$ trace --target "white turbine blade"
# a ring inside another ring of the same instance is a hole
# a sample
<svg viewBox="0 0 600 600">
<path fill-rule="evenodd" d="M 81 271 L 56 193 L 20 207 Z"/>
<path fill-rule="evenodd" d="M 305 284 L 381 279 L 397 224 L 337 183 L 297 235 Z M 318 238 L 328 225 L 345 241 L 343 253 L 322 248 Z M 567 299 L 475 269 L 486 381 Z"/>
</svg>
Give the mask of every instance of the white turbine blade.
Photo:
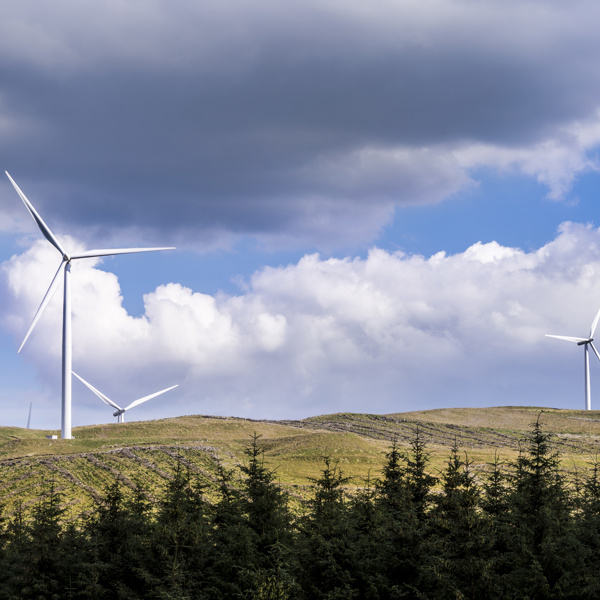
<svg viewBox="0 0 600 600">
<path fill-rule="evenodd" d="M 72 255 L 71 258 L 76 259 L 94 257 L 98 257 L 114 255 L 134 253 L 168 250 L 176 249 L 174 247 L 159 247 L 155 248 L 136 248 L 114 249 L 103 249 L 86 251 L 81 253 Z"/>
<path fill-rule="evenodd" d="M 128 410 L 138 405 L 151 399 L 179 386 L 175 385 L 160 391 L 136 400 L 127 406 L 124 410 Z"/>
<path fill-rule="evenodd" d="M 600 319 L 600 310 L 599 310 L 592 324 L 589 337 L 592 338 L 595 332 L 597 326 Z"/>
<path fill-rule="evenodd" d="M 119 406 L 102 393 L 76 373 L 72 371 L 73 375 L 74 375 L 105 403 L 117 409 L 118 410 L 122 410 L 120 406 Z"/>
<path fill-rule="evenodd" d="M 5 171 L 6 174 L 25 205 L 36 222 L 39 228 L 47 240 L 64 256 L 67 254 L 54 235 L 29 201 L 9 174 L 9 173 Z"/>
<path fill-rule="evenodd" d="M 587 340 L 589 339 L 583 338 L 566 336 L 562 336 L 546 334 L 546 337 L 550 337 L 554 338 L 568 341 L 576 343 L 585 342 L 589 341 Z"/>
<path fill-rule="evenodd" d="M 18 351 L 19 354 L 44 311 L 54 294 L 58 285 L 59 281 L 58 277 L 61 270 L 66 261 L 64 259 L 60 264 L 58 269 L 40 305 L 28 330 Z"/>
<path fill-rule="evenodd" d="M 591 343 L 589 344 L 592 348 L 595 354 L 599 361 L 600 361 L 600 355 L 594 345 L 593 342 L 589 342 Z"/>
</svg>

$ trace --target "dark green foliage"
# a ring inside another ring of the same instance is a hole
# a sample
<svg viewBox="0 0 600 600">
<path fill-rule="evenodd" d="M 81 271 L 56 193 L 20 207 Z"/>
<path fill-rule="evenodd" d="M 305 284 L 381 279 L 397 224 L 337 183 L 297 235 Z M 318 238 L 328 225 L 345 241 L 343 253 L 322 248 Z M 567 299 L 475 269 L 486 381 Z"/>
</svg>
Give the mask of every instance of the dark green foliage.
<svg viewBox="0 0 600 600">
<path fill-rule="evenodd" d="M 481 501 L 481 505 L 486 514 L 492 518 L 500 518 L 508 509 L 508 493 L 507 478 L 503 473 L 501 467 L 501 463 L 496 453 L 494 458 L 494 462 L 490 464 L 491 470 L 487 478 L 483 483 L 483 497 Z"/>
<path fill-rule="evenodd" d="M 354 577 L 356 573 L 352 544 L 352 529 L 345 500 L 344 486 L 349 480 L 332 460 L 329 455 L 323 458 L 325 464 L 320 478 L 312 479 L 314 496 L 309 502 L 309 513 L 301 520 L 298 545 L 298 580 L 303 582 L 304 591 L 307 598 L 332 600 L 338 598 L 358 598 L 358 591 L 354 585 Z"/>
<path fill-rule="evenodd" d="M 509 580 L 513 586 L 531 598 L 564 598 L 579 597 L 573 590 L 580 590 L 583 583 L 582 567 L 585 561 L 586 550 L 576 535 L 576 521 L 573 510 L 573 499 L 560 472 L 558 454 L 552 451 L 549 444 L 549 435 L 544 433 L 538 418 L 527 441 L 527 451 L 521 453 L 517 461 L 511 487 L 509 512 L 510 536 L 508 543 L 508 555 L 511 559 Z"/>
<path fill-rule="evenodd" d="M 600 597 L 600 571 L 598 567 L 598 558 L 600 554 L 600 466 L 597 459 L 592 465 L 591 474 L 587 477 L 583 487 L 583 491 L 579 518 L 575 521 L 578 529 L 578 537 L 587 551 L 586 559 L 582 569 L 582 575 L 585 583 L 584 588 L 589 597 Z"/>
<path fill-rule="evenodd" d="M 64 510 L 61 497 L 56 489 L 54 479 L 43 483 L 43 494 L 31 513 L 31 521 L 26 524 L 20 509 L 14 517 L 12 525 L 8 527 L 9 541 L 3 567 L 1 597 L 27 599 L 50 598 L 59 597 L 64 590 L 70 589 L 78 576 L 76 560 L 69 560 L 69 544 L 73 537 L 71 528 L 64 532 L 60 520 Z"/>
<path fill-rule="evenodd" d="M 411 497 L 413 507 L 420 519 L 424 518 L 428 505 L 432 488 L 436 485 L 437 480 L 427 472 L 430 456 L 426 448 L 426 444 L 422 439 L 418 426 L 415 435 L 410 444 L 411 448 L 411 452 L 406 456 L 406 475 L 408 487 Z"/>
<path fill-rule="evenodd" d="M 462 457 L 455 443 L 448 460 L 446 469 L 442 475 L 443 491 L 435 497 L 428 521 L 428 568 L 422 585 L 434 598 L 469 598 L 474 599 L 490 597 L 493 584 L 490 578 L 489 547 L 490 539 L 480 507 L 480 492 L 470 468 L 471 464 L 467 456 Z"/>
<path fill-rule="evenodd" d="M 219 498 L 211 508 L 212 526 L 211 535 L 211 543 L 206 580 L 207 589 L 211 592 L 207 597 L 217 599 L 243 597 L 244 593 L 250 586 L 246 574 L 249 570 L 247 564 L 253 560 L 254 549 L 252 541 L 252 534 L 242 511 L 242 503 L 241 492 L 234 484 L 234 473 L 221 467 L 217 471 L 219 491 Z"/>
<path fill-rule="evenodd" d="M 247 522 L 255 537 L 255 542 L 260 567 L 272 568 L 276 566 L 278 553 L 275 548 L 279 544 L 287 545 L 291 526 L 287 503 L 287 495 L 275 481 L 275 473 L 264 465 L 264 453 L 260 448 L 258 443 L 260 436 L 255 433 L 252 437 L 250 444 L 245 450 L 245 454 L 248 458 L 248 464 L 240 467 L 241 472 L 245 477 L 242 488 L 245 492 L 242 508 L 247 517 Z"/>
<path fill-rule="evenodd" d="M 193 479 L 189 469 L 178 460 L 173 479 L 167 482 L 164 495 L 160 502 L 154 527 L 153 548 L 156 561 L 154 572 L 160 574 L 162 586 L 168 593 L 168 598 L 202 598 L 201 592 L 208 557 L 210 522 L 208 506 L 203 497 L 204 486 L 198 481 Z"/>
<path fill-rule="evenodd" d="M 395 442 L 386 456 L 387 461 L 382 472 L 382 479 L 377 482 L 377 492 L 375 497 L 376 515 L 376 526 L 370 536 L 377 553 L 377 564 L 376 581 L 372 576 L 371 581 L 378 593 L 373 598 L 395 598 L 412 597 L 416 591 L 426 559 L 424 540 L 424 527 L 427 503 L 435 479 L 424 472 L 430 459 L 417 429 L 409 454 L 400 453 Z"/>
<path fill-rule="evenodd" d="M 101 502 L 84 522 L 64 523 L 64 501 L 52 480 L 46 482 L 41 501 L 26 510 L 20 505 L 10 517 L 0 513 L 0 599 L 79 599 L 310 600 L 480 599 L 484 600 L 600 598 L 600 465 L 596 462 L 574 487 L 564 480 L 557 457 L 538 419 L 514 465 L 503 465 L 497 457 L 487 472 L 476 477 L 468 457 L 455 446 L 438 480 L 428 473 L 429 454 L 418 429 L 406 454 L 393 441 L 379 480 L 367 480 L 361 490 L 349 496 L 346 487 L 349 481 L 331 457 L 325 457 L 321 476 L 312 480 L 312 494 L 301 515 L 291 515 L 287 497 L 275 480 L 275 472 L 266 466 L 259 436 L 253 435 L 245 451 L 247 462 L 237 470 L 217 469 L 217 497 L 205 497 L 205 488 L 181 456 L 160 497 L 152 500 L 142 485 L 131 491 L 118 480 L 107 488 Z"/>
<path fill-rule="evenodd" d="M 91 541 L 89 549 L 92 555 L 89 570 L 90 585 L 98 587 L 110 597 L 129 599 L 145 598 L 156 582 L 152 567 L 150 505 L 146 499 L 143 488 L 138 487 L 132 499 L 127 500 L 124 495 L 122 482 L 118 479 L 106 489 L 105 496 L 94 516 L 85 526 Z"/>
</svg>

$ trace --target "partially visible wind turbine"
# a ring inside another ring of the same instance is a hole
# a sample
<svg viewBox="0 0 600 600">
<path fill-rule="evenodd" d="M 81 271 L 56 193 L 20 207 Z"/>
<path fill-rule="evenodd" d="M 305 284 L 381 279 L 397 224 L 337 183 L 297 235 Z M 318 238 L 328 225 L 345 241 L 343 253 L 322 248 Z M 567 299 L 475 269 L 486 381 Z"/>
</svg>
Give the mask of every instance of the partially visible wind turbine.
<svg viewBox="0 0 600 600">
<path fill-rule="evenodd" d="M 124 408 L 122 408 L 93 386 L 76 373 L 73 370 L 73 374 L 95 394 L 105 403 L 116 409 L 112 416 L 117 417 L 119 423 L 124 423 L 124 413 L 128 410 L 153 398 L 179 386 L 175 385 L 157 392 L 141 398 L 134 401 Z"/>
<path fill-rule="evenodd" d="M 567 336 L 562 336 L 546 334 L 546 336 L 576 343 L 579 346 L 584 346 L 584 359 L 585 377 L 584 381 L 585 389 L 585 404 L 586 410 L 591 410 L 591 392 L 589 368 L 589 351 L 588 346 L 590 346 L 600 362 L 600 355 L 593 343 L 594 339 L 593 337 L 600 318 L 600 310 L 599 310 L 591 326 L 588 338 L 583 338 Z"/>
<path fill-rule="evenodd" d="M 9 174 L 5 171 L 7 176 L 46 239 L 61 253 L 62 260 L 42 301 L 27 332 L 18 352 L 20 352 L 55 292 L 59 282 L 59 274 L 62 270 L 64 274 L 63 321 L 62 356 L 62 399 L 61 422 L 61 439 L 71 439 L 71 383 L 72 347 L 71 324 L 71 292 L 70 277 L 71 261 L 76 259 L 152 251 L 174 249 L 173 247 L 155 248 L 137 248 L 92 250 L 70 255 L 62 246 Z"/>
<path fill-rule="evenodd" d="M 26 429 L 27 428 L 29 431 L 30 427 L 31 418 L 32 406 L 32 402 L 30 402 L 29 412 L 28 416 L 27 425 Z"/>
</svg>

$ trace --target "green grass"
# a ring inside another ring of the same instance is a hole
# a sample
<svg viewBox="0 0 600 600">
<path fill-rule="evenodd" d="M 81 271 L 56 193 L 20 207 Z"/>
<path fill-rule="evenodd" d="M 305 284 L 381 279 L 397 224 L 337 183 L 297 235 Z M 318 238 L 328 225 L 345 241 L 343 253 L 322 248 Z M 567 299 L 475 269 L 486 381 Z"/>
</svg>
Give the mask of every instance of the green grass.
<svg viewBox="0 0 600 600">
<path fill-rule="evenodd" d="M 379 476 L 392 438 L 406 449 L 417 428 L 431 453 L 431 473 L 436 474 L 442 469 L 454 442 L 468 454 L 474 469 L 484 470 L 497 453 L 502 460 L 511 461 L 516 458 L 524 436 L 539 416 L 545 430 L 554 434 L 555 447 L 561 452 L 563 468 L 569 472 L 586 469 L 595 458 L 600 444 L 600 412 L 514 407 L 445 409 L 383 415 L 344 413 L 313 417 L 299 421 L 268 421 L 200 416 L 187 416 L 153 421 L 78 427 L 73 430 L 74 440 L 48 441 L 45 436 L 59 432 L 0 427 L 0 500 L 10 515 L 19 501 L 27 505 L 36 502 L 42 489 L 42 480 L 52 478 L 63 494 L 72 517 L 88 511 L 106 487 L 120 475 L 128 487 L 135 482 L 145 484 L 152 498 L 165 485 L 179 460 L 206 484 L 213 481 L 218 463 L 232 469 L 244 461 L 244 450 L 254 432 L 259 434 L 267 465 L 275 470 L 278 480 L 292 490 L 305 494 L 311 478 L 319 476 L 324 456 L 330 456 L 356 486 L 362 486 L 365 478 Z"/>
</svg>

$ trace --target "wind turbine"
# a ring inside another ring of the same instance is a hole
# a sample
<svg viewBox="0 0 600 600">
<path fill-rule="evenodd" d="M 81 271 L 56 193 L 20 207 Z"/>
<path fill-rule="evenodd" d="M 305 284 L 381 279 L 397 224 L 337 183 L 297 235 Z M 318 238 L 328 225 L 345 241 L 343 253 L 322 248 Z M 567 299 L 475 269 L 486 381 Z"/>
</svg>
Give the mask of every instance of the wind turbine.
<svg viewBox="0 0 600 600">
<path fill-rule="evenodd" d="M 5 171 L 7 176 L 44 236 L 61 254 L 62 260 L 38 309 L 18 351 L 20 352 L 55 292 L 59 282 L 59 273 L 63 270 L 64 276 L 63 316 L 62 349 L 62 395 L 61 418 L 61 439 L 72 439 L 71 430 L 71 383 L 72 355 L 71 314 L 71 293 L 70 276 L 71 262 L 78 259 L 96 257 L 162 250 L 169 250 L 175 248 L 136 248 L 91 250 L 71 255 L 65 250 L 9 174 Z"/>
<path fill-rule="evenodd" d="M 585 389 L 585 402 L 586 410 L 591 410 L 591 393 L 589 367 L 589 351 L 588 346 L 592 346 L 591 347 L 600 362 L 600 355 L 595 347 L 593 343 L 594 339 L 593 337 L 600 318 L 600 310 L 599 310 L 591 326 L 588 338 L 583 338 L 567 336 L 562 336 L 546 334 L 546 336 L 576 343 L 579 346 L 584 346 L 584 357 L 585 377 L 584 381 Z"/>
<path fill-rule="evenodd" d="M 27 425 L 26 429 L 30 429 L 31 416 L 32 408 L 32 402 L 30 402 L 29 412 L 28 416 Z"/>
<path fill-rule="evenodd" d="M 113 413 L 113 416 L 117 417 L 119 423 L 124 423 L 124 413 L 128 410 L 159 395 L 160 395 L 179 386 L 175 385 L 157 392 L 141 398 L 134 401 L 124 408 L 122 408 L 93 386 L 76 373 L 73 370 L 73 374 L 95 394 L 105 403 L 118 410 Z"/>
</svg>

